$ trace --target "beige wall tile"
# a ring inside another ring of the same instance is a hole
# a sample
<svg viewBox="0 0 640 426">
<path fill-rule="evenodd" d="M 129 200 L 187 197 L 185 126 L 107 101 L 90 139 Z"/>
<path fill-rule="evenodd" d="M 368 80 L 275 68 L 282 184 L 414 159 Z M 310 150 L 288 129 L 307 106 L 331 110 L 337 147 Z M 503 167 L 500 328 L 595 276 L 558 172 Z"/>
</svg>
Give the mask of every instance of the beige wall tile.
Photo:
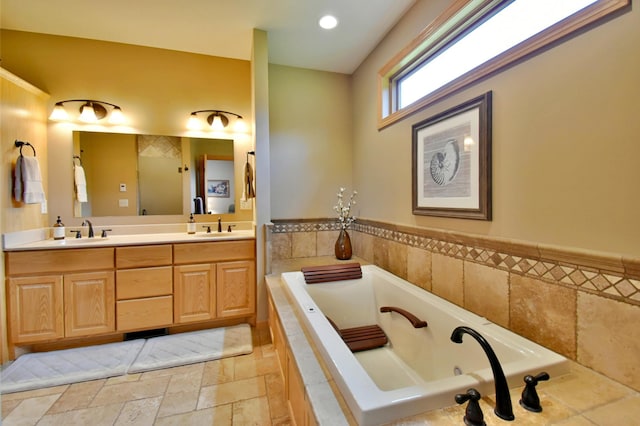
<svg viewBox="0 0 640 426">
<path fill-rule="evenodd" d="M 578 316 L 577 337 L 578 335 L 577 361 L 637 390 L 640 390 L 640 371 L 638 367 L 640 360 L 640 307 L 627 304 L 590 294 L 580 293 L 578 297 L 577 312 Z"/>
<path fill-rule="evenodd" d="M 355 255 L 369 262 L 374 262 L 374 236 L 367 234 L 359 232 L 354 232 L 353 235 L 354 251 L 354 255 Z"/>
<path fill-rule="evenodd" d="M 490 320 L 504 327 L 509 327 L 509 274 L 505 271 L 471 262 L 464 262 L 464 307 L 469 310 Z"/>
<path fill-rule="evenodd" d="M 339 231 L 325 231 L 321 232 L 317 232 L 317 256 L 326 256 L 335 255 L 335 244 L 339 234 Z M 352 245 L 354 242 L 354 238 L 353 232 L 348 232 L 352 238 Z"/>
<path fill-rule="evenodd" d="M 292 238 L 292 258 L 308 257 L 316 256 L 316 232 L 295 232 L 291 234 Z"/>
<path fill-rule="evenodd" d="M 394 274 L 404 279 L 408 278 L 407 277 L 407 251 L 408 247 L 407 245 L 391 241 L 389 241 L 388 246 L 388 251 L 389 271 Z"/>
<path fill-rule="evenodd" d="M 389 259 L 388 246 L 390 241 L 383 238 L 377 237 L 373 237 L 373 263 L 378 266 L 385 270 L 389 270 Z"/>
<path fill-rule="evenodd" d="M 292 250 L 291 233 L 273 233 L 271 237 L 271 249 L 272 259 L 276 260 L 279 259 L 290 259 L 292 256 Z"/>
<path fill-rule="evenodd" d="M 407 280 L 412 283 L 426 290 L 430 291 L 432 286 L 431 285 L 432 255 L 429 251 L 413 247 L 407 247 Z"/>
<path fill-rule="evenodd" d="M 432 292 L 437 295 L 446 299 L 460 306 L 463 305 L 463 260 L 439 254 L 433 252 L 432 257 Z"/>
<path fill-rule="evenodd" d="M 511 273 L 510 282 L 510 329 L 517 333 L 559 353 L 572 359 L 576 358 L 576 290 Z"/>
</svg>

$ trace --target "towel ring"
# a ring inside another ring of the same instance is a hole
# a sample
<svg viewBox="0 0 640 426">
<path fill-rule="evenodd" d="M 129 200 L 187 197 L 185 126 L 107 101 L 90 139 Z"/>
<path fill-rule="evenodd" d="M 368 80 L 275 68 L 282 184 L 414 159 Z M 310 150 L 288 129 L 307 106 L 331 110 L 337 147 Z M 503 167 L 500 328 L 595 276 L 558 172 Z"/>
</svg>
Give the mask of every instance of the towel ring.
<svg viewBox="0 0 640 426">
<path fill-rule="evenodd" d="M 74 155 L 73 158 L 74 163 L 75 163 L 75 159 L 77 159 L 79 163 L 79 164 L 77 165 L 82 166 L 82 161 L 80 156 L 76 155 Z"/>
<path fill-rule="evenodd" d="M 14 141 L 15 146 L 20 148 L 20 153 L 21 157 L 23 155 L 22 150 L 23 146 L 29 146 L 32 148 L 34 157 L 36 156 L 36 152 L 34 146 L 28 142 L 21 141 L 17 140 Z"/>
</svg>

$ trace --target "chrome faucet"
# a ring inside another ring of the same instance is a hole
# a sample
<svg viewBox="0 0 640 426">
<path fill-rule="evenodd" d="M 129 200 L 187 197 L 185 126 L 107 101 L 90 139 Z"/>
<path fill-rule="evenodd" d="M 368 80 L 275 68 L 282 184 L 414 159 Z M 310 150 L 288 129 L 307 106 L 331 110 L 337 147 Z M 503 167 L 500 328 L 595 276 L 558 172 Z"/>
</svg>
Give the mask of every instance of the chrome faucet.
<svg viewBox="0 0 640 426">
<path fill-rule="evenodd" d="M 504 420 L 512 421 L 515 417 L 513 413 L 509 388 L 503 370 L 495 353 L 485 338 L 476 331 L 469 327 L 461 326 L 454 329 L 451 335 L 451 341 L 455 343 L 462 343 L 462 337 L 465 333 L 471 335 L 480 345 L 489 359 L 494 378 L 496 399 L 496 404 L 494 412 L 498 417 Z"/>
<path fill-rule="evenodd" d="M 84 222 L 83 220 L 82 226 L 87 226 L 88 224 L 88 238 L 93 238 L 94 236 L 94 231 L 92 225 L 92 223 L 88 220 L 86 218 Z"/>
</svg>

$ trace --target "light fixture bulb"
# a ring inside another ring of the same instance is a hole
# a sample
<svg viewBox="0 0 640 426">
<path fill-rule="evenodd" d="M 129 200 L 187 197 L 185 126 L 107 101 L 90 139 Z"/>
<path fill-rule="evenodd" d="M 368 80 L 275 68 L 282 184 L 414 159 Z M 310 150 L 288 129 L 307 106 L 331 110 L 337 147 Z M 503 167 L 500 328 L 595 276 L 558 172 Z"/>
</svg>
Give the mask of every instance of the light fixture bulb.
<svg viewBox="0 0 640 426">
<path fill-rule="evenodd" d="M 235 121 L 234 126 L 234 131 L 240 133 L 248 132 L 247 131 L 247 126 L 245 122 L 242 117 L 238 117 Z"/>
<path fill-rule="evenodd" d="M 213 118 L 211 125 L 211 128 L 216 131 L 223 131 L 225 127 L 222 121 L 220 114 L 216 113 Z"/>
<path fill-rule="evenodd" d="M 62 103 L 56 103 L 52 112 L 50 116 L 49 117 L 50 120 L 55 121 L 64 121 L 69 119 L 68 113 L 66 111 Z"/>
<path fill-rule="evenodd" d="M 187 128 L 190 130 L 201 130 L 202 126 L 202 122 L 198 118 L 196 113 L 192 113 L 189 118 L 187 124 Z"/>
<path fill-rule="evenodd" d="M 338 19 L 331 15 L 326 15 L 322 17 L 321 17 L 319 21 L 319 26 L 324 29 L 331 29 L 335 28 L 338 24 Z"/>
<path fill-rule="evenodd" d="M 91 103 L 86 103 L 81 109 L 81 113 L 79 117 L 79 120 L 87 123 L 93 123 L 97 122 L 97 117 L 95 113 L 94 109 Z"/>
<path fill-rule="evenodd" d="M 109 122 L 112 124 L 123 124 L 125 120 L 125 119 L 120 107 L 116 106 L 111 113 L 109 118 Z"/>
</svg>

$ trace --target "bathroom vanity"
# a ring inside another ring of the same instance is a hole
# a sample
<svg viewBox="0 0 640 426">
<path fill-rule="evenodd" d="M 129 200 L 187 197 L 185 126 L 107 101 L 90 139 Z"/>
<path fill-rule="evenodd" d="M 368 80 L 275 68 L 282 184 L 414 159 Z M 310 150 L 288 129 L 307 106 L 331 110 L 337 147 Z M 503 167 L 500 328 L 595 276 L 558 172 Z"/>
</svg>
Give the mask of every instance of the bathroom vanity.
<svg viewBox="0 0 640 426">
<path fill-rule="evenodd" d="M 74 346 L 82 338 L 82 344 L 97 336 L 121 339 L 125 333 L 166 328 L 171 332 L 245 322 L 255 325 L 256 306 L 255 239 L 251 233 L 234 237 L 226 235 L 221 239 L 165 234 L 135 238 L 121 238 L 70 240 L 57 245 L 51 240 L 5 251 L 5 258 L 10 357 L 14 357 L 14 347 L 46 343 Z"/>
</svg>

